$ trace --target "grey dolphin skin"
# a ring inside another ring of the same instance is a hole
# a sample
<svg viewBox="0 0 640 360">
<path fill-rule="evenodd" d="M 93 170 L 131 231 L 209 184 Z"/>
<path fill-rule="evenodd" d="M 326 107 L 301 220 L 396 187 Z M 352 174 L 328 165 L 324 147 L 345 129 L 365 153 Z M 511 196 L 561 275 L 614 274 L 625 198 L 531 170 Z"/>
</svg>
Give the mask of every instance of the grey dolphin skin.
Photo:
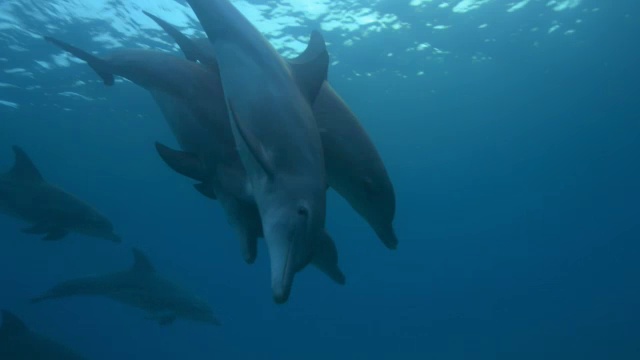
<svg viewBox="0 0 640 360">
<path fill-rule="evenodd" d="M 261 217 L 263 233 L 270 257 L 273 299 L 278 303 L 284 303 L 289 297 L 295 273 L 310 263 L 314 256 L 314 249 L 325 242 L 326 180 L 323 152 L 319 132 L 311 110 L 311 104 L 327 76 L 328 56 L 321 34 L 313 32 L 309 46 L 314 56 L 293 67 L 288 66 L 261 33 L 227 0 L 188 0 L 214 48 L 240 158 L 246 170 Z"/>
<path fill-rule="evenodd" d="M 215 86 L 198 97 L 199 101 L 210 102 L 209 96 L 219 96 L 223 101 L 222 88 L 217 70 L 209 73 L 195 67 L 190 61 L 157 51 L 122 49 L 102 59 L 54 38 L 46 37 L 47 40 L 91 64 L 100 64 L 91 67 L 101 69 L 103 76 L 119 75 L 125 77 L 148 90 L 159 107 L 183 151 L 173 150 L 162 144 L 156 143 L 156 148 L 164 161 L 175 171 L 200 182 L 195 185 L 196 189 L 206 196 L 218 199 L 240 242 L 244 260 L 248 263 L 253 263 L 257 255 L 257 238 L 262 236 L 262 226 L 259 212 L 251 194 L 246 173 L 238 155 L 226 111 L 213 109 L 211 113 L 205 114 L 199 113 L 206 119 L 196 119 L 196 115 L 190 109 L 190 105 L 178 97 L 162 90 L 176 81 L 174 73 L 194 72 L 185 76 L 188 82 L 199 79 L 208 85 L 198 84 L 184 87 L 204 89 L 210 86 Z M 339 284 L 345 284 L 345 278 L 338 266 L 338 256 L 336 246 L 327 234 L 319 245 L 317 254 L 312 261 L 313 265 Z M 226 109 L 224 102 L 214 101 L 213 103 Z M 169 71 L 173 67 L 179 67 L 178 71 Z M 169 67 L 160 65 L 165 60 Z M 140 77 L 146 81 L 139 81 Z"/>
<path fill-rule="evenodd" d="M 216 325 L 220 325 L 211 308 L 206 302 L 185 289 L 161 276 L 155 269 L 143 252 L 133 248 L 134 263 L 132 267 L 124 271 L 103 275 L 74 279 L 60 283 L 36 298 L 32 299 L 33 304 L 46 300 L 78 296 L 102 296 L 144 310 L 149 314 L 149 318 L 156 321 L 161 325 L 167 325 L 173 323 L 178 317 L 200 322 Z"/>
<path fill-rule="evenodd" d="M 0 174 L 0 212 L 24 220 L 33 225 L 22 230 L 23 233 L 44 235 L 43 240 L 59 240 L 65 237 L 68 233 L 73 232 L 117 242 L 121 241 L 120 237 L 113 232 L 113 227 L 110 221 L 90 205 L 57 187 L 47 183 L 26 153 L 19 146 L 12 146 L 15 157 L 15 163 L 8 173 Z"/>
<path fill-rule="evenodd" d="M 392 224 L 395 216 L 395 192 L 383 162 L 375 146 L 355 115 L 333 88 L 328 81 L 325 80 L 312 106 L 313 113 L 319 129 L 323 148 L 328 183 L 368 222 L 385 245 L 391 249 L 396 249 L 398 241 Z M 208 39 L 204 38 L 190 39 L 167 22 L 147 12 L 143 11 L 174 39 L 189 60 L 202 62 L 214 71 L 219 71 L 214 50 Z"/>
<path fill-rule="evenodd" d="M 13 360 L 33 360 L 40 359 L 45 360 L 49 359 L 54 360 L 80 360 L 85 358 L 69 348 L 31 330 L 26 326 L 22 320 L 12 313 L 6 310 L 2 310 L 2 324 L 0 327 L 0 359 Z"/>
</svg>

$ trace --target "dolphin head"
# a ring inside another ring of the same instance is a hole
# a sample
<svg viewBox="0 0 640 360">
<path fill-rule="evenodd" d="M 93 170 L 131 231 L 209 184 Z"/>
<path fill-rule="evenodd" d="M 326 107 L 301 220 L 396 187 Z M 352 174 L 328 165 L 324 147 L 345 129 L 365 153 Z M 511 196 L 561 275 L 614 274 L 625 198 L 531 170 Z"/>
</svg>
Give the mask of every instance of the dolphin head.
<svg viewBox="0 0 640 360">
<path fill-rule="evenodd" d="M 81 233 L 88 235 L 113 241 L 119 243 L 121 239 L 114 231 L 113 225 L 106 217 L 95 211 L 92 211 L 85 214 L 79 221 L 74 228 L 76 230 Z"/>
<path fill-rule="evenodd" d="M 325 203 L 324 188 L 312 189 L 304 179 L 298 178 L 293 179 L 289 178 L 274 184 L 274 187 L 279 190 L 269 195 L 269 205 L 262 215 L 264 236 L 270 256 L 273 295 L 275 303 L 283 303 L 287 301 L 290 293 L 295 273 L 305 267 L 312 259 L 314 246 L 323 230 L 325 213 L 324 209 Z"/>
</svg>

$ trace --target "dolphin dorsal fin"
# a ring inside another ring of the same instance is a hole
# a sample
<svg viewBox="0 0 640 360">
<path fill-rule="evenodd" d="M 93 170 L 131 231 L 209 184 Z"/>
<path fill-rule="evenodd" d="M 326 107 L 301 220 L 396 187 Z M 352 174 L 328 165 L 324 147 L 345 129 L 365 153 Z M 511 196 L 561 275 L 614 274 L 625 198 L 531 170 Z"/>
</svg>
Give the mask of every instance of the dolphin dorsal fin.
<svg viewBox="0 0 640 360">
<path fill-rule="evenodd" d="M 10 176 L 16 179 L 35 182 L 40 181 L 44 181 L 42 176 L 31 160 L 23 149 L 17 146 L 13 146 L 13 150 L 15 155 L 15 162 L 9 173 Z"/>
<path fill-rule="evenodd" d="M 313 31 L 310 36 L 310 40 L 307 47 L 298 57 L 288 60 L 289 65 L 300 90 L 310 103 L 313 103 L 320 89 L 327 77 L 329 61 L 329 56 L 327 51 L 325 42 L 321 34 L 317 31 Z"/>
<path fill-rule="evenodd" d="M 173 26 L 164 20 L 148 12 L 143 10 L 143 13 L 150 18 L 166 32 L 178 45 L 184 54 L 186 59 L 194 62 L 200 59 L 199 49 L 193 41 L 183 34 Z"/>
<path fill-rule="evenodd" d="M 2 310 L 2 324 L 0 327 L 0 335 L 6 335 L 15 336 L 16 334 L 28 332 L 29 330 L 22 320 L 12 313 L 6 310 Z"/>
<path fill-rule="evenodd" d="M 131 270 L 135 272 L 145 272 L 149 273 L 151 272 L 155 272 L 155 269 L 145 254 L 140 250 L 136 248 L 133 248 L 134 262 L 133 266 L 132 266 Z"/>
</svg>

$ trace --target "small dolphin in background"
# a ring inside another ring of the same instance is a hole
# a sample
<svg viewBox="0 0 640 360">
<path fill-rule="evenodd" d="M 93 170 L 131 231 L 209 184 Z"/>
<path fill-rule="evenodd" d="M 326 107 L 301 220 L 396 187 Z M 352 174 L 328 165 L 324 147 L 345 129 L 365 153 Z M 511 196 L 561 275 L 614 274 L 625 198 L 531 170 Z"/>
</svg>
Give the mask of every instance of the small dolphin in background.
<svg viewBox="0 0 640 360">
<path fill-rule="evenodd" d="M 167 325 L 172 323 L 179 317 L 195 321 L 216 325 L 220 325 L 211 308 L 207 303 L 187 290 L 163 277 L 158 273 L 145 255 L 140 250 L 133 248 L 134 263 L 132 267 L 124 271 L 108 274 L 75 279 L 60 283 L 36 298 L 32 299 L 33 304 L 46 300 L 78 296 L 102 296 L 146 311 L 150 315 L 149 319 L 156 321 L 161 325 Z"/>
<path fill-rule="evenodd" d="M 73 232 L 121 243 L 120 237 L 114 234 L 111 222 L 91 206 L 72 195 L 46 182 L 25 152 L 19 146 L 13 146 L 15 157 L 15 163 L 8 173 L 0 174 L 0 212 L 29 222 L 33 225 L 21 231 L 28 234 L 44 234 L 43 240 L 59 240 L 65 237 L 68 233 Z"/>
<path fill-rule="evenodd" d="M 395 193 L 384 164 L 375 146 L 353 112 L 333 88 L 326 80 L 312 104 L 312 110 L 320 133 L 324 154 L 328 184 L 333 188 L 369 223 L 386 247 L 393 249 L 397 248 L 398 241 L 392 224 L 395 216 Z M 154 15 L 144 11 L 142 12 L 156 22 L 179 46 L 188 60 L 201 62 L 213 71 L 219 71 L 213 47 L 208 38 L 190 39 L 170 24 Z"/>
<path fill-rule="evenodd" d="M 32 331 L 26 326 L 22 320 L 12 313 L 6 310 L 2 310 L 2 323 L 0 327 L 0 359 L 7 360 L 36 360 L 40 359 L 44 360 L 48 359 L 63 360 L 80 360 L 85 358 L 67 347 Z"/>
</svg>

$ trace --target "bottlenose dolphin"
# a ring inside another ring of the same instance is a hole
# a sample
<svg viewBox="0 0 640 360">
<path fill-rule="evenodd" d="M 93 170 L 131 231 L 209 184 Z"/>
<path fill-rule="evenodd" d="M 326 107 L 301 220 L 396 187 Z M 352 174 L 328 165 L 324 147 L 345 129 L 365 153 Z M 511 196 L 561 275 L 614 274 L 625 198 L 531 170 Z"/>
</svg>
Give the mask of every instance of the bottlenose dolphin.
<svg viewBox="0 0 640 360">
<path fill-rule="evenodd" d="M 161 326 L 173 323 L 178 317 L 216 325 L 220 325 L 211 308 L 207 303 L 187 290 L 163 277 L 158 273 L 145 255 L 139 249 L 133 248 L 134 262 L 133 266 L 125 271 L 70 280 L 56 285 L 42 295 L 31 300 L 34 304 L 45 300 L 77 296 L 103 296 L 128 305 L 142 309 L 149 313 L 150 319 L 158 321 Z"/>
<path fill-rule="evenodd" d="M 262 225 L 259 213 L 253 197 L 244 167 L 240 160 L 231 130 L 231 126 L 226 112 L 218 109 L 206 114 L 200 113 L 205 119 L 197 119 L 187 103 L 174 94 L 167 93 L 162 90 L 177 81 L 174 74 L 192 73 L 184 76 L 187 82 L 203 81 L 207 84 L 194 84 L 181 87 L 203 89 L 214 86 L 196 99 L 210 103 L 209 96 L 218 96 L 223 101 L 215 101 L 211 103 L 226 108 L 222 94 L 222 87 L 217 69 L 208 72 L 194 66 L 192 62 L 161 52 L 146 50 L 134 50 L 122 49 L 102 59 L 55 38 L 45 37 L 49 41 L 90 64 L 93 70 L 100 69 L 102 76 L 109 78 L 117 75 L 125 77 L 149 91 L 163 114 L 182 150 L 175 150 L 156 142 L 156 149 L 163 160 L 175 171 L 200 182 L 194 187 L 206 196 L 218 199 L 226 214 L 228 220 L 240 241 L 243 258 L 248 263 L 254 263 L 257 253 L 257 238 L 262 236 Z M 317 254 L 312 261 L 313 265 L 339 284 L 345 284 L 345 278 L 338 266 L 338 256 L 336 246 L 327 234 L 318 246 Z M 173 72 L 174 67 L 180 68 Z M 164 63 L 169 66 L 160 66 Z"/>
<path fill-rule="evenodd" d="M 295 273 L 310 263 L 319 244 L 325 242 L 326 178 L 322 146 L 318 129 L 311 111 L 311 104 L 327 75 L 328 56 L 322 36 L 316 32 L 311 35 L 309 56 L 291 67 L 285 63 L 273 47 L 255 27 L 228 0 L 188 0 L 214 48 L 232 124 L 232 130 L 242 162 L 246 170 L 261 217 L 264 237 L 270 254 L 273 298 L 278 304 L 288 300 Z"/>
<path fill-rule="evenodd" d="M 22 320 L 12 313 L 6 310 L 2 310 L 2 324 L 0 327 L 0 359 L 13 360 L 34 360 L 38 359 L 75 360 L 86 359 L 78 354 L 69 348 L 31 330 L 26 326 Z"/>
<path fill-rule="evenodd" d="M 319 129 L 323 148 L 328 183 L 367 221 L 385 245 L 391 249 L 396 249 L 398 241 L 392 224 L 395 216 L 395 193 L 384 164 L 375 146 L 353 112 L 326 80 L 311 107 Z M 143 12 L 158 24 L 179 46 L 187 59 L 203 63 L 214 71 L 219 71 L 212 43 L 206 38 L 190 39 L 167 22 L 143 10 Z"/>
<path fill-rule="evenodd" d="M 13 151 L 15 155 L 15 163 L 8 173 L 0 174 L 0 212 L 24 220 L 33 225 L 22 230 L 23 233 L 44 235 L 43 240 L 60 240 L 70 232 L 74 232 L 117 242 L 121 241 L 120 237 L 114 234 L 111 222 L 91 206 L 81 200 L 57 187 L 47 183 L 25 152 L 19 146 L 13 146 Z"/>
</svg>

